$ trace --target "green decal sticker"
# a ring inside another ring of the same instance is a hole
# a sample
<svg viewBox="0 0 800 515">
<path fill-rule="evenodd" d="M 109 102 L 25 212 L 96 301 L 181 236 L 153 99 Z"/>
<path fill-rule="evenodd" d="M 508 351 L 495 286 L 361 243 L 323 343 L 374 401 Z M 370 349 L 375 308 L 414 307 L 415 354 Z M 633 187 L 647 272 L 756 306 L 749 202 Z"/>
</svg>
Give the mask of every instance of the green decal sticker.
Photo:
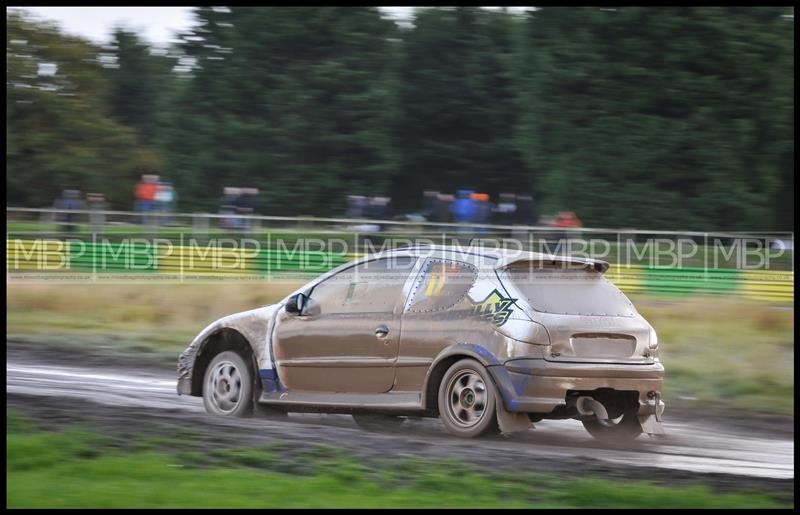
<svg viewBox="0 0 800 515">
<path fill-rule="evenodd" d="M 470 299 L 473 316 L 477 316 L 486 319 L 496 326 L 502 326 L 508 319 L 512 311 L 511 307 L 516 299 L 505 297 L 495 288 L 485 299 L 475 302 Z"/>
</svg>

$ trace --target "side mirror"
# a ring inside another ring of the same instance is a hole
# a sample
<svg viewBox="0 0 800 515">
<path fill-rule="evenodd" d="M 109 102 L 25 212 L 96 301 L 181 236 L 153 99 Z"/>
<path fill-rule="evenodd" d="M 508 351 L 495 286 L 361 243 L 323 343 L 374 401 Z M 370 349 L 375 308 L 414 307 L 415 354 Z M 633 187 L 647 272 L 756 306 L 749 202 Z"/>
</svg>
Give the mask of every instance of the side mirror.
<svg viewBox="0 0 800 515">
<path fill-rule="evenodd" d="M 301 315 L 306 302 L 307 298 L 303 293 L 300 293 L 290 296 L 285 306 L 285 312 L 297 315 Z"/>
</svg>

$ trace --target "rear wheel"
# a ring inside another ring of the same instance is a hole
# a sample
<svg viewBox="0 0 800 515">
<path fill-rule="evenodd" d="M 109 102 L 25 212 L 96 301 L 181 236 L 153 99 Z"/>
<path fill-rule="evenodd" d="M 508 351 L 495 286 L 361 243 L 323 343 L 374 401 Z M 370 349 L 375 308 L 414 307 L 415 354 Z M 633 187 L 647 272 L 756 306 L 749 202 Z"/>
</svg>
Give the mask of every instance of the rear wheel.
<svg viewBox="0 0 800 515">
<path fill-rule="evenodd" d="M 438 399 L 439 415 L 447 430 L 452 434 L 462 437 L 475 437 L 489 432 L 496 433 L 498 429 L 495 407 L 496 403 L 496 389 L 486 369 L 477 361 L 470 359 L 464 359 L 452 365 L 445 374 L 440 385 Z"/>
<path fill-rule="evenodd" d="M 243 417 L 250 416 L 253 411 L 253 394 L 254 378 L 249 366 L 239 354 L 233 351 L 225 351 L 215 356 L 209 364 L 204 377 L 203 392 L 203 400 L 207 412 L 219 415 L 235 417 Z"/>
<path fill-rule="evenodd" d="M 605 426 L 595 419 L 581 421 L 588 433 L 596 439 L 607 442 L 620 442 L 631 441 L 637 438 L 643 432 L 636 411 L 629 411 L 622 415 L 615 425 Z"/>
</svg>

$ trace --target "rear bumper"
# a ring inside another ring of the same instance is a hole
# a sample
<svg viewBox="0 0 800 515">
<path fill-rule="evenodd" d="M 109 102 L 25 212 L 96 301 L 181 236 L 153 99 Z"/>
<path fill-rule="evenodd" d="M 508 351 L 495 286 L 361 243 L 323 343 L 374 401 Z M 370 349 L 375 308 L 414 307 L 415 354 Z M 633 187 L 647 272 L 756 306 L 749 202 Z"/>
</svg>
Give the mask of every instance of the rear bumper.
<svg viewBox="0 0 800 515">
<path fill-rule="evenodd" d="M 569 390 L 589 391 L 604 388 L 625 391 L 637 391 L 639 395 L 639 415 L 648 415 L 663 411 L 663 404 L 660 400 L 664 371 L 663 365 L 659 362 L 648 365 L 622 365 L 549 362 L 543 359 L 517 359 L 508 361 L 503 365 L 495 365 L 488 368 L 501 392 L 507 410 L 513 412 L 536 413 L 550 413 L 559 406 L 565 406 L 565 399 Z"/>
</svg>

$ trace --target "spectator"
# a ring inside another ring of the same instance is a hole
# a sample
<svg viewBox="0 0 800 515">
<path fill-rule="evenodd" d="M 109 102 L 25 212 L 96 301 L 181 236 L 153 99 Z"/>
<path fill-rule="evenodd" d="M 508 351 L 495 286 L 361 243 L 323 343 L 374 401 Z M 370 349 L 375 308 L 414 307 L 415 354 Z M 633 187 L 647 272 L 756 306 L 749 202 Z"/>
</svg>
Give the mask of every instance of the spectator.
<svg viewBox="0 0 800 515">
<path fill-rule="evenodd" d="M 158 175 L 142 175 L 141 181 L 137 184 L 135 193 L 136 199 L 136 210 L 144 215 L 141 218 L 142 224 L 146 223 L 145 220 L 147 218 L 146 214 L 151 212 L 154 208 L 156 195 L 158 187 Z"/>
<path fill-rule="evenodd" d="M 347 199 L 347 205 L 346 218 L 363 218 L 365 215 L 365 211 L 367 203 L 367 197 L 359 195 L 349 195 Z"/>
<path fill-rule="evenodd" d="M 493 212 L 493 222 L 500 225 L 512 225 L 516 219 L 517 207 L 514 193 L 501 193 L 499 196 L 499 201 Z"/>
<path fill-rule="evenodd" d="M 157 190 L 154 197 L 155 210 L 160 213 L 166 214 L 172 211 L 175 199 L 174 189 L 172 183 L 166 182 L 159 182 L 157 185 Z M 167 216 L 159 215 L 158 220 L 159 224 L 167 223 L 171 220 Z"/>
<path fill-rule="evenodd" d="M 477 213 L 477 207 L 475 202 L 471 197 L 473 191 L 469 190 L 458 190 L 457 194 L 457 198 L 450 207 L 455 222 L 463 224 L 472 222 L 476 219 Z"/>
<path fill-rule="evenodd" d="M 554 227 L 573 229 L 582 227 L 583 225 L 581 221 L 573 211 L 561 211 L 553 222 Z M 566 240 L 570 238 L 570 236 L 579 237 L 579 232 L 564 230 L 561 237 Z"/>
<path fill-rule="evenodd" d="M 78 226 L 74 222 L 78 220 L 78 215 L 68 211 L 77 210 L 82 210 L 86 208 L 85 204 L 81 199 L 80 190 L 63 190 L 61 198 L 57 199 L 54 206 L 57 209 L 67 211 L 58 215 L 57 219 L 63 223 L 62 226 L 66 232 L 75 232 Z"/>
<path fill-rule="evenodd" d="M 577 228 L 582 227 L 582 223 L 575 213 L 571 211 L 561 211 L 558 215 L 554 222 L 554 226 L 558 227 Z"/>
<path fill-rule="evenodd" d="M 437 206 L 434 218 L 436 222 L 444 223 L 448 223 L 452 221 L 452 217 L 451 208 L 455 200 L 454 196 L 451 194 L 440 194 L 437 197 Z"/>
<path fill-rule="evenodd" d="M 470 198 L 474 201 L 475 209 L 474 222 L 480 224 L 488 224 L 491 211 L 490 196 L 485 193 L 471 193 Z"/>
<path fill-rule="evenodd" d="M 177 192 L 175 188 L 173 183 L 169 182 L 165 184 L 168 186 L 168 191 L 169 193 L 167 203 L 167 211 L 170 215 L 168 217 L 168 223 L 172 223 L 172 213 L 176 212 L 177 206 Z"/>
<path fill-rule="evenodd" d="M 439 193 L 438 191 L 424 191 L 423 196 L 423 207 L 421 213 L 427 220 L 431 220 L 435 219 L 437 208 L 438 199 Z"/>
<path fill-rule="evenodd" d="M 362 214 L 365 219 L 375 220 L 382 219 L 386 217 L 389 198 L 387 197 L 381 197 L 376 196 L 372 197 L 366 197 Z M 380 226 L 375 224 L 362 225 L 362 228 L 370 227 L 370 230 L 380 230 Z"/>
<path fill-rule="evenodd" d="M 367 209 L 367 217 L 371 219 L 377 219 L 382 220 L 388 218 L 389 212 L 389 207 L 391 200 L 389 197 L 377 197 L 370 197 Z"/>
<path fill-rule="evenodd" d="M 235 215 L 237 211 L 239 199 L 241 192 L 241 188 L 229 187 L 225 187 L 223 193 L 223 197 L 221 205 L 220 214 L 225 215 Z M 236 228 L 236 220 L 234 216 L 227 216 L 221 219 L 221 224 L 227 228 Z"/>
<path fill-rule="evenodd" d="M 517 195 L 516 199 L 517 209 L 516 223 L 523 225 L 531 225 L 534 219 L 534 204 L 532 195 Z"/>
<path fill-rule="evenodd" d="M 240 196 L 237 203 L 237 214 L 250 216 L 255 214 L 256 203 L 258 192 L 258 188 L 242 188 Z M 245 228 L 249 229 L 252 225 L 252 220 L 248 218 L 239 218 L 240 222 L 239 227 Z"/>
</svg>

